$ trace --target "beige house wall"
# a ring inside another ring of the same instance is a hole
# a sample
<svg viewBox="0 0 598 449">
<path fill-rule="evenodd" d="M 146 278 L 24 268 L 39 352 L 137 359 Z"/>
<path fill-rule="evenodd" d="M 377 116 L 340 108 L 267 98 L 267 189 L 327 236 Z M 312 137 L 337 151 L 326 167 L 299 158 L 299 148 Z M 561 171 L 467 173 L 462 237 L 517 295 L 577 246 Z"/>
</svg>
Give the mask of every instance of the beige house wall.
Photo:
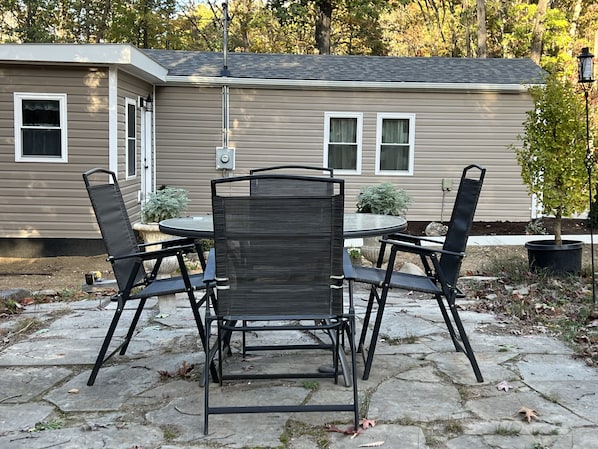
<svg viewBox="0 0 598 449">
<path fill-rule="evenodd" d="M 64 68 L 29 65 L 3 65 L 0 71 L 0 211 L 0 236 L 4 238 L 87 238 L 97 235 L 95 221 L 90 212 L 89 202 L 84 187 L 81 173 L 91 167 L 108 165 L 108 70 L 93 67 L 85 68 Z M 14 92 L 67 94 L 68 144 L 68 163 L 15 162 L 14 131 Z"/>
<path fill-rule="evenodd" d="M 358 112 L 363 114 L 362 170 L 360 175 L 341 175 L 346 181 L 347 210 L 354 210 L 357 194 L 363 185 L 385 182 L 391 182 L 407 190 L 415 200 L 408 213 L 408 220 L 441 220 L 448 221 L 461 171 L 468 164 L 476 163 L 487 167 L 487 175 L 476 216 L 477 221 L 507 220 L 524 222 L 530 218 L 530 200 L 522 183 L 513 153 L 507 148 L 521 131 L 525 113 L 533 104 L 526 93 L 410 91 L 369 91 L 246 89 L 230 88 L 230 124 L 229 145 L 236 148 L 236 168 L 233 175 L 247 174 L 250 169 L 272 165 L 291 164 L 324 165 L 324 113 L 329 112 Z M 156 107 L 157 112 L 158 182 L 188 188 L 190 192 L 190 214 L 210 212 L 209 180 L 223 175 L 215 166 L 215 148 L 222 144 L 221 88 L 163 87 L 158 90 Z M 415 155 L 413 176 L 383 176 L 375 174 L 376 113 L 415 113 Z M 454 190 L 443 195 L 441 185 L 443 177 L 454 181 Z"/>
<path fill-rule="evenodd" d="M 210 189 L 209 180 L 223 175 L 215 166 L 215 148 L 222 145 L 222 115 L 221 111 L 222 99 L 220 88 L 198 87 L 158 87 L 156 91 L 155 110 L 156 127 L 157 185 L 166 185 L 189 189 L 189 214 L 205 213 L 211 211 Z"/>
</svg>

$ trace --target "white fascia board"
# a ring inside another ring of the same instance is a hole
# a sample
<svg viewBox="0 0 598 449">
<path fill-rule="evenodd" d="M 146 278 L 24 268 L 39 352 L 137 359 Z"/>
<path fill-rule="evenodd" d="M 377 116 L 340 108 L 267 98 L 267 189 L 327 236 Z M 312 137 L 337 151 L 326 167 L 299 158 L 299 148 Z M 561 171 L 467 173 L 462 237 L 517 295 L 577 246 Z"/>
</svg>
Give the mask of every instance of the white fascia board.
<svg viewBox="0 0 598 449">
<path fill-rule="evenodd" d="M 168 70 L 130 44 L 0 44 L 0 61 L 20 63 L 74 64 L 85 65 L 99 65 L 116 66 L 152 82 L 164 82 Z"/>
<path fill-rule="evenodd" d="M 166 76 L 166 85 L 220 86 L 225 85 L 232 87 L 260 87 L 294 89 L 347 89 L 352 90 L 356 89 L 365 90 L 415 90 L 463 91 L 506 92 L 527 92 L 530 85 L 518 84 L 455 83 L 396 82 L 343 81 L 311 80 L 272 79 L 250 78 L 204 77 L 198 76 Z"/>
</svg>

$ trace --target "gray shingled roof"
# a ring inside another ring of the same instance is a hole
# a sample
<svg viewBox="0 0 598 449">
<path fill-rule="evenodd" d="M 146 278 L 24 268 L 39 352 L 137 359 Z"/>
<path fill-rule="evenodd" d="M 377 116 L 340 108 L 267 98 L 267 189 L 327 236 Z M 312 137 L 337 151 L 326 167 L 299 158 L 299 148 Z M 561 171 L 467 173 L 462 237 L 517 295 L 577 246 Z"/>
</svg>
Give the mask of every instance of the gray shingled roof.
<svg viewBox="0 0 598 449">
<path fill-rule="evenodd" d="M 245 53 L 228 53 L 228 62 L 229 76 L 235 78 L 302 80 L 385 82 L 467 83 L 494 84 L 515 84 L 540 82 L 545 72 L 537 65 L 529 59 L 484 59 L 462 58 L 424 57 L 343 56 Z M 167 50 L 143 50 L 146 54 L 169 70 L 168 76 L 194 76 L 222 77 L 223 53 Z"/>
</svg>

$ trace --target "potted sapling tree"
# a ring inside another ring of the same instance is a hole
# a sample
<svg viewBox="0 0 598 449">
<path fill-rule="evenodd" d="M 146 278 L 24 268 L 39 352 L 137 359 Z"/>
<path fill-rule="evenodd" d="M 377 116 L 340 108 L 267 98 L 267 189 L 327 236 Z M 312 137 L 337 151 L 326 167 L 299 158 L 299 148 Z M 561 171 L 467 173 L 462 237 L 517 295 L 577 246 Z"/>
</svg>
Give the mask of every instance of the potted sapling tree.
<svg viewBox="0 0 598 449">
<path fill-rule="evenodd" d="M 528 89 L 534 104 L 533 110 L 528 111 L 523 134 L 518 136 L 520 146 L 511 145 L 521 170 L 521 176 L 530 194 L 535 195 L 541 206 L 543 215 L 554 216 L 554 239 L 529 241 L 525 245 L 528 251 L 529 264 L 531 269 L 546 269 L 556 273 L 577 273 L 581 271 L 581 263 L 583 242 L 563 239 L 561 228 L 562 218 L 585 212 L 587 208 L 588 191 L 586 157 L 584 105 L 572 82 L 557 74 L 550 74 L 546 80 L 546 84 L 533 86 Z"/>
</svg>

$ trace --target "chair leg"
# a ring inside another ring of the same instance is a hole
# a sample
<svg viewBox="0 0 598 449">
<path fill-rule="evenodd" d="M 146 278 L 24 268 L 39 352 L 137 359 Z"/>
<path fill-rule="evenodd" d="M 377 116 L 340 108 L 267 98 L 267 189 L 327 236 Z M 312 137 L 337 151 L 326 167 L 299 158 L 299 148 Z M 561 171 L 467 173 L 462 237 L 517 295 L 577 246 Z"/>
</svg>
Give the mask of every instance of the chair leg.
<svg viewBox="0 0 598 449">
<path fill-rule="evenodd" d="M 450 336 L 456 351 L 462 352 L 462 348 L 458 340 L 456 332 L 452 322 L 448 313 L 446 309 L 446 306 L 441 295 L 435 295 L 435 299 L 436 299 Z M 450 309 L 450 303 L 449 306 Z"/>
<path fill-rule="evenodd" d="M 204 326 L 202 323 L 201 316 L 199 311 L 199 307 L 205 302 L 207 296 L 203 296 L 201 300 L 197 301 L 192 291 L 190 289 L 188 292 L 188 296 L 190 304 L 196 324 L 197 329 L 200 336 L 200 339 L 204 348 L 209 348 L 209 341 L 206 340 L 206 334 Z M 211 362 L 209 366 L 210 370 L 210 373 L 215 383 L 218 379 L 218 374 L 215 365 Z M 207 364 L 207 358 L 206 361 Z"/>
<path fill-rule="evenodd" d="M 93 368 L 87 383 L 88 386 L 92 386 L 94 383 L 100 368 L 106 359 L 106 354 L 119 321 L 123 311 L 124 307 L 124 301 L 121 299 L 119 299 L 115 312 L 97 357 Z"/>
<path fill-rule="evenodd" d="M 471 346 L 467 335 L 461 320 L 454 302 L 449 306 L 459 333 L 464 348 L 463 352 L 465 353 L 469 360 L 475 375 L 476 379 L 480 383 L 484 381 L 472 347 Z"/>
<path fill-rule="evenodd" d="M 133 336 L 134 332 L 142 313 L 144 307 L 146 302 L 146 298 L 140 299 L 140 300 L 140 301 L 132 321 L 130 325 L 124 341 L 121 347 L 120 355 L 124 355 Z"/>
<path fill-rule="evenodd" d="M 388 293 L 388 288 L 383 287 L 381 295 L 376 294 L 378 304 L 374 326 L 370 340 L 363 376 L 362 377 L 364 381 L 368 379 L 373 361 L 375 350 L 382 320 Z M 362 330 L 362 336 L 363 334 L 363 328 Z"/>
<path fill-rule="evenodd" d="M 359 429 L 359 400 L 358 396 L 357 375 L 356 350 L 354 336 L 355 338 L 355 321 L 354 317 L 349 320 L 347 324 L 348 338 L 351 355 L 352 369 L 351 375 L 352 379 L 353 396 L 354 414 L 354 427 L 356 431 Z"/>
<path fill-rule="evenodd" d="M 363 320 L 362 329 L 359 342 L 357 346 L 357 353 L 362 352 L 363 346 L 365 342 L 371 314 L 373 308 L 374 300 L 379 301 L 378 293 L 377 292 L 376 287 L 372 285 L 370 291 L 370 295 L 368 299 L 368 302 L 365 315 Z"/>
<path fill-rule="evenodd" d="M 205 331 L 203 339 L 205 343 L 204 344 L 204 352 L 205 356 L 204 369 L 203 381 L 204 393 L 204 435 L 208 435 L 209 399 L 210 372 L 213 365 L 211 358 L 211 349 L 209 345 L 210 338 L 211 320 L 207 315 L 206 317 L 206 322 Z"/>
<path fill-rule="evenodd" d="M 454 346 L 457 352 L 463 352 L 469 360 L 475 375 L 477 382 L 483 382 L 483 377 L 480 370 L 475 356 L 459 314 L 454 300 L 447 300 L 449 310 L 450 310 L 453 320 L 450 319 L 441 295 L 435 295 Z M 452 322 L 454 321 L 457 331 L 455 329 Z M 459 340 L 457 337 L 457 332 L 459 335 Z"/>
</svg>

